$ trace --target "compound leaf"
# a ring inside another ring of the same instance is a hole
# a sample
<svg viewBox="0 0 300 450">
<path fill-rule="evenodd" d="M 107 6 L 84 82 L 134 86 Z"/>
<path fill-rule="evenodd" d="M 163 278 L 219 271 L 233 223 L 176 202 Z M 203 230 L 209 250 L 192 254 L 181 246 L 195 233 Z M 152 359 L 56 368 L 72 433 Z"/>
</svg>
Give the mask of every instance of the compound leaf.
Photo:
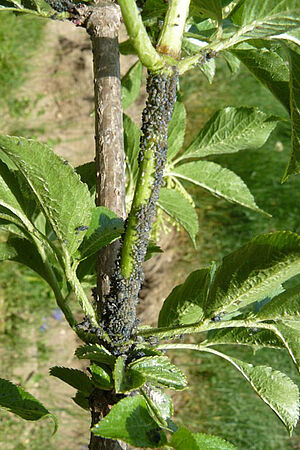
<svg viewBox="0 0 300 450">
<path fill-rule="evenodd" d="M 183 154 L 182 158 L 199 158 L 204 156 L 217 154 L 232 153 L 247 149 L 256 149 L 260 147 L 265 143 L 278 121 L 276 117 L 268 115 L 262 112 L 258 108 L 238 107 L 240 108 L 231 107 L 227 107 L 216 112 L 195 138 Z"/>
<path fill-rule="evenodd" d="M 210 278 L 210 269 L 202 269 L 191 273 L 185 281 L 184 283 L 175 287 L 166 299 L 159 314 L 158 325 L 160 327 L 165 327 L 191 324 L 200 321 L 204 316 L 203 306 L 207 296 Z"/>
<path fill-rule="evenodd" d="M 128 71 L 123 77 L 121 81 L 122 101 L 122 105 L 124 110 L 126 109 L 135 101 L 139 94 L 141 86 L 142 78 L 142 69 L 143 67 L 139 59 Z"/>
<path fill-rule="evenodd" d="M 93 427 L 92 432 L 96 435 L 112 439 L 119 439 L 136 447 L 145 447 L 154 448 L 163 447 L 167 441 L 165 433 L 158 426 L 149 413 L 146 402 L 142 395 L 137 395 L 133 397 L 127 397 L 121 400 L 115 405 L 112 408 L 108 415 L 103 418 L 98 424 Z"/>
<path fill-rule="evenodd" d="M 230 443 L 218 437 L 201 433 L 193 433 L 184 427 L 180 427 L 172 436 L 171 440 L 168 444 L 176 450 L 186 450 L 187 448 L 190 450 L 236 450 L 237 448 Z"/>
<path fill-rule="evenodd" d="M 22 387 L 18 386 L 7 380 L 0 378 L 0 407 L 13 413 L 26 420 L 35 421 L 47 417 L 51 417 L 54 422 L 55 428 L 54 432 L 56 432 L 58 424 L 56 416 L 52 414 L 32 395 L 25 391 Z"/>
<path fill-rule="evenodd" d="M 55 366 L 50 369 L 49 373 L 53 376 L 58 378 L 78 390 L 88 395 L 93 391 L 93 385 L 90 378 L 82 371 L 77 369 L 68 368 L 64 367 Z"/>
<path fill-rule="evenodd" d="M 208 316 L 214 315 L 224 312 L 232 312 L 255 301 L 258 301 L 272 295 L 269 295 L 281 284 L 298 273 L 300 265 L 300 236 L 294 233 L 282 231 L 278 232 L 260 235 L 234 252 L 225 257 L 221 265 L 216 271 L 207 300 L 205 312 Z"/>
<path fill-rule="evenodd" d="M 170 389 L 183 390 L 187 385 L 187 381 L 185 376 L 180 369 L 171 363 L 167 357 L 163 356 L 151 356 L 141 358 L 129 364 L 129 368 L 142 374 L 146 379 L 146 380 L 156 384 L 164 386 Z"/>
<path fill-rule="evenodd" d="M 158 202 L 158 206 L 171 217 L 177 222 L 186 230 L 195 245 L 195 241 L 196 235 L 198 231 L 198 218 L 194 208 L 183 196 L 176 191 L 171 189 L 165 188 L 160 189 L 160 196 Z"/>
<path fill-rule="evenodd" d="M 27 139 L 0 135 L 0 148 L 18 168 L 27 181 L 45 215 L 50 222 L 61 244 L 72 254 L 80 244 L 86 231 L 80 231 L 82 227 L 87 227 L 90 221 L 92 202 L 87 186 L 80 181 L 78 176 L 74 171 L 72 167 L 67 164 L 46 145 Z"/>
<path fill-rule="evenodd" d="M 222 167 L 214 162 L 204 161 L 192 161 L 175 168 L 170 174 L 174 176 L 190 182 L 205 189 L 215 195 L 253 210 L 255 211 L 262 212 L 262 211 L 256 204 L 253 196 L 244 182 L 240 177 L 230 170 Z"/>
</svg>

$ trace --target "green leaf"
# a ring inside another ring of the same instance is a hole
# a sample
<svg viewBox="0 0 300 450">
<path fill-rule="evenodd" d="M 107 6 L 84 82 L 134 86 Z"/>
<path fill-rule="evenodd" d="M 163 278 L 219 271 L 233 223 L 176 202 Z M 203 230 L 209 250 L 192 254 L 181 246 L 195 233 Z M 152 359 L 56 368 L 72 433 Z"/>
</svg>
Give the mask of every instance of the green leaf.
<svg viewBox="0 0 300 450">
<path fill-rule="evenodd" d="M 138 172 L 139 168 L 138 163 L 138 158 L 140 139 L 141 133 L 139 129 L 135 123 L 128 116 L 124 114 L 123 116 L 124 136 L 124 150 L 125 152 L 127 169 L 129 173 L 131 183 L 134 183 L 137 177 Z"/>
<path fill-rule="evenodd" d="M 68 249 L 70 253 L 74 252 L 80 244 L 86 231 L 80 231 L 80 228 L 89 224 L 90 220 L 92 201 L 87 186 L 80 181 L 78 176 L 74 171 L 72 167 L 64 163 L 63 159 L 53 153 L 53 152 L 47 145 L 39 143 L 35 141 L 22 138 L 4 136 L 0 136 L 0 148 L 18 168 L 26 179 L 32 191 L 35 195 L 46 217 L 50 222 L 56 234 L 62 245 Z"/>
<path fill-rule="evenodd" d="M 25 212 L 23 208 L 22 195 L 19 182 L 15 172 L 7 167 L 7 166 L 4 162 L 0 161 L 0 203 L 2 210 L 5 215 L 1 214 L 2 217 L 8 220 L 24 226 L 31 231 L 33 227 Z"/>
<path fill-rule="evenodd" d="M 116 358 L 103 346 L 98 344 L 90 344 L 88 345 L 84 345 L 77 348 L 75 352 L 75 356 L 79 359 L 86 359 L 106 364 L 110 366 L 113 366 Z"/>
<path fill-rule="evenodd" d="M 17 12 L 23 13 L 27 13 L 36 15 L 47 18 L 51 18 L 55 17 L 55 19 L 61 20 L 68 19 L 70 16 L 69 12 L 59 12 L 53 9 L 47 1 L 41 0 L 0 0 L 0 11 L 3 10 L 5 11 L 10 10 Z"/>
<path fill-rule="evenodd" d="M 105 364 L 101 365 L 101 363 L 95 364 L 97 363 L 94 363 L 90 365 L 90 369 L 92 376 L 93 383 L 100 389 L 109 390 L 113 387 L 112 373 L 108 366 L 104 365 Z"/>
<path fill-rule="evenodd" d="M 267 115 L 256 108 L 238 107 L 240 108 L 230 107 L 225 108 L 217 111 L 195 138 L 185 152 L 181 158 L 199 158 L 204 156 L 217 154 L 232 153 L 247 149 L 256 149 L 260 147 L 265 143 L 278 121 L 277 117 Z"/>
<path fill-rule="evenodd" d="M 145 261 L 151 259 L 154 254 L 163 253 L 163 250 L 151 240 L 150 240 L 148 244 L 146 255 L 145 257 Z"/>
<path fill-rule="evenodd" d="M 168 127 L 168 161 L 171 161 L 176 155 L 179 151 L 183 145 L 184 141 L 186 126 L 186 111 L 183 102 L 177 99 L 174 109 L 171 120 Z"/>
<path fill-rule="evenodd" d="M 171 420 L 170 420 L 173 414 L 173 404 L 171 398 L 160 389 L 155 388 L 151 386 L 149 387 L 145 386 L 144 388 L 140 389 L 140 391 L 146 401 L 149 410 L 152 416 L 157 423 L 161 428 L 165 428 L 170 429 L 170 425 L 172 426 Z"/>
<path fill-rule="evenodd" d="M 298 285 L 286 290 L 275 297 L 260 309 L 260 310 L 256 317 L 261 320 L 294 320 L 300 318 L 300 285 Z"/>
<path fill-rule="evenodd" d="M 221 344 L 230 345 L 235 344 L 242 345 L 246 345 L 252 347 L 254 351 L 266 347 L 280 349 L 284 348 L 284 345 L 274 332 L 267 330 L 255 328 L 225 328 L 218 330 L 214 330 L 208 333 L 207 338 L 202 344 L 205 345 L 223 345 Z"/>
<path fill-rule="evenodd" d="M 243 206 L 258 212 L 263 212 L 256 204 L 253 196 L 246 185 L 240 177 L 230 170 L 222 167 L 214 162 L 202 161 L 193 161 L 177 167 L 171 172 L 171 175 L 190 182 L 205 189 L 218 197 L 220 197 L 232 202 L 237 203 Z"/>
<path fill-rule="evenodd" d="M 123 220 L 119 218 L 116 214 L 105 207 L 95 207 L 92 211 L 92 217 L 82 242 L 78 250 L 78 259 L 85 259 L 120 237 L 124 229 L 124 225 Z"/>
<path fill-rule="evenodd" d="M 121 356 L 117 358 L 114 369 L 113 374 L 115 385 L 115 389 L 116 393 L 126 393 L 136 389 L 143 385 L 146 381 L 145 377 L 138 372 L 131 369 L 125 368 L 125 362 Z"/>
<path fill-rule="evenodd" d="M 231 312 L 239 309 L 255 301 L 258 301 L 269 296 L 281 284 L 298 273 L 300 265 L 300 236 L 294 233 L 284 231 L 267 234 L 263 234 L 257 237 L 236 251 L 225 257 L 221 265 L 217 270 L 207 300 L 205 314 L 210 317 L 223 312 Z"/>
<path fill-rule="evenodd" d="M 23 239 L 16 237 L 11 236 L 5 244 L 3 242 L 2 252 L 2 256 L 0 256 L 0 260 L 6 259 L 17 262 L 21 264 L 25 265 L 33 270 L 51 285 L 51 280 L 48 273 L 46 269 L 43 261 L 35 245 L 31 242 L 26 239 Z"/>
<path fill-rule="evenodd" d="M 210 269 L 203 269 L 191 273 L 185 281 L 184 283 L 175 287 L 166 299 L 159 314 L 158 325 L 160 327 L 165 327 L 192 324 L 199 321 L 204 317 L 203 306 L 207 295 L 210 278 Z"/>
<path fill-rule="evenodd" d="M 139 372 L 145 377 L 147 381 L 167 387 L 169 389 L 173 389 L 180 390 L 185 389 L 187 385 L 187 381 L 185 376 L 178 367 L 170 363 L 169 359 L 164 356 L 154 356 L 148 357 L 141 358 L 129 364 L 129 368 Z"/>
<path fill-rule="evenodd" d="M 121 81 L 122 101 L 122 105 L 124 110 L 126 109 L 135 101 L 139 94 L 141 86 L 142 80 L 142 69 L 143 67 L 139 59 L 128 71 L 123 77 Z"/>
<path fill-rule="evenodd" d="M 290 326 L 290 321 L 280 322 L 280 321 L 271 326 L 274 330 L 277 336 L 282 342 L 286 348 L 293 361 L 297 367 L 300 373 L 300 329 L 296 329 L 294 326 Z"/>
<path fill-rule="evenodd" d="M 49 373 L 53 376 L 58 378 L 78 390 L 88 395 L 93 391 L 93 385 L 90 379 L 83 371 L 76 369 L 69 368 L 63 367 L 55 366 L 51 367 Z"/>
<path fill-rule="evenodd" d="M 191 14 L 195 15 L 199 15 L 201 17 L 205 17 L 215 19 L 220 23 L 222 22 L 222 4 L 221 0 L 192 0 L 190 6 L 191 10 Z"/>
<path fill-rule="evenodd" d="M 55 415 L 50 413 L 34 396 L 25 391 L 22 387 L 18 386 L 7 380 L 0 378 L 0 407 L 13 413 L 26 420 L 35 421 L 46 417 L 50 417 L 54 422 L 55 428 L 54 433 L 56 432 L 58 425 L 57 419 Z"/>
<path fill-rule="evenodd" d="M 275 413 L 284 424 L 289 432 L 291 433 L 297 423 L 299 415 L 299 391 L 297 386 L 284 374 L 270 367 L 264 366 L 254 366 L 237 359 L 211 349 L 209 351 L 225 359 L 233 365 L 247 380 L 258 395 Z"/>
<path fill-rule="evenodd" d="M 136 54 L 135 48 L 133 46 L 130 40 L 130 39 L 127 40 L 120 43 L 119 44 L 119 50 L 122 55 Z"/>
<path fill-rule="evenodd" d="M 184 427 L 180 427 L 172 436 L 171 440 L 168 444 L 176 450 L 233 450 L 238 449 L 230 443 L 218 437 L 201 433 L 193 433 Z"/>
<path fill-rule="evenodd" d="M 112 439 L 119 439 L 132 445 L 138 447 L 143 447 L 156 448 L 164 446 L 167 441 L 165 433 L 159 428 L 149 413 L 146 402 L 140 394 L 133 397 L 126 397 L 113 406 L 109 414 L 102 419 L 91 431 L 96 435 Z"/>
<path fill-rule="evenodd" d="M 88 185 L 89 190 L 94 194 L 95 188 L 96 174 L 95 161 L 91 161 L 91 162 L 86 163 L 76 167 L 75 169 L 76 173 L 81 176 L 80 177 L 82 182 Z"/>
<path fill-rule="evenodd" d="M 72 397 L 72 399 L 77 405 L 83 409 L 88 411 L 90 410 L 89 405 L 89 401 L 87 396 L 83 392 L 79 391 L 77 391 L 75 397 Z"/>
<path fill-rule="evenodd" d="M 177 191 L 166 188 L 162 188 L 160 191 L 160 196 L 158 202 L 158 206 L 171 217 L 174 219 L 186 230 L 195 245 L 195 238 L 198 231 L 198 218 L 196 213 L 192 205 L 180 194 Z"/>
<path fill-rule="evenodd" d="M 270 37 L 277 34 L 284 33 L 295 28 L 300 26 L 300 8 L 298 0 L 264 0 L 263 4 L 260 0 L 241 0 L 230 16 L 234 24 L 239 26 L 238 34 L 238 38 L 240 41 L 251 38 Z"/>
<path fill-rule="evenodd" d="M 230 52 L 238 58 L 247 68 L 282 104 L 288 111 L 290 110 L 289 91 L 289 68 L 279 54 L 272 50 L 265 48 L 254 48 L 252 45 L 244 44 L 230 50 Z"/>
<path fill-rule="evenodd" d="M 289 176 L 296 174 L 300 172 L 300 54 L 295 51 L 289 47 L 288 50 L 289 57 L 290 77 L 289 85 L 290 87 L 290 110 L 292 127 L 291 146 L 292 146 L 291 155 L 282 181 L 286 181 Z"/>
<path fill-rule="evenodd" d="M 235 55 L 228 51 L 223 51 L 222 54 L 223 58 L 224 58 L 231 73 L 234 74 L 238 73 L 238 72 L 240 68 L 240 62 L 238 58 Z"/>
</svg>

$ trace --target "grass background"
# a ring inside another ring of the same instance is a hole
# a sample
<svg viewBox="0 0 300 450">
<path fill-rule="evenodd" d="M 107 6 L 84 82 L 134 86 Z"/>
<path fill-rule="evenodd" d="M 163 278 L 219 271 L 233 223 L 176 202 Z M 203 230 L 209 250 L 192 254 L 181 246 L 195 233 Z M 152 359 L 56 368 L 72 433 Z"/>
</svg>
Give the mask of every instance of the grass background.
<svg viewBox="0 0 300 450">
<path fill-rule="evenodd" d="M 186 239 L 179 270 L 186 273 L 221 257 L 244 243 L 258 233 L 285 229 L 300 232 L 300 209 L 298 199 L 300 184 L 300 177 L 293 178 L 282 186 L 280 180 L 287 162 L 290 149 L 289 138 L 290 131 L 288 122 L 283 121 L 272 134 L 267 144 L 261 149 L 212 159 L 240 175 L 252 191 L 260 207 L 273 215 L 270 219 L 214 197 L 198 189 L 193 191 L 200 222 L 197 252 Z M 271 450 L 300 448 L 300 438 L 298 432 L 290 439 L 281 423 L 254 393 L 241 376 L 223 361 L 212 356 L 193 353 L 188 359 L 184 353 L 174 356 L 189 376 L 191 388 L 179 395 L 177 402 L 177 421 L 195 430 L 219 435 L 236 444 L 239 449 Z M 33 323 L 43 325 L 43 318 L 51 315 L 55 305 L 48 289 L 28 270 L 9 263 L 3 263 L 1 267 L 0 325 L 2 358 L 1 376 L 9 378 L 13 367 L 23 360 L 30 342 Z M 259 106 L 263 111 L 279 115 L 285 120 L 287 115 L 280 105 L 243 67 L 238 75 L 233 77 L 220 60 L 214 84 L 209 85 L 200 72 L 195 71 L 187 74 L 182 80 L 181 87 L 188 114 L 187 143 L 217 109 L 229 105 Z M 0 112 L 8 108 L 12 118 L 23 114 L 27 100 L 18 97 L 18 90 L 30 70 L 35 70 L 30 65 L 30 57 L 47 38 L 43 33 L 45 21 L 34 18 L 0 12 Z M 29 436 L 23 438 L 27 423 L 6 413 L 0 414 L 0 441 L 11 442 L 14 449 L 46 449 L 57 448 L 54 440 L 49 442 L 51 425 L 46 422 L 35 423 Z M 297 374 L 286 353 L 269 350 L 258 351 L 254 356 L 248 350 L 229 347 L 229 353 L 239 358 L 258 364 L 271 365 L 277 369 L 283 370 L 297 382 Z M 38 359 L 46 363 L 53 351 L 41 333 L 38 345 Z"/>
</svg>

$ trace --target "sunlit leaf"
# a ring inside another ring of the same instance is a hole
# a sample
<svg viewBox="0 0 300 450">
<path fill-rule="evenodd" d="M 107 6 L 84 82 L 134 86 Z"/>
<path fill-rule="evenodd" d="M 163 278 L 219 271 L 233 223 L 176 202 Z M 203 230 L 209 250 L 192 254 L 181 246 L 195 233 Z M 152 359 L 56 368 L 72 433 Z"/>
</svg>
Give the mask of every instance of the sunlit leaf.
<svg viewBox="0 0 300 450">
<path fill-rule="evenodd" d="M 217 111 L 195 138 L 184 153 L 183 158 L 200 157 L 217 154 L 232 153 L 247 149 L 256 149 L 260 147 L 264 144 L 275 127 L 278 121 L 276 117 L 268 115 L 255 108 L 239 107 L 241 108 L 229 107 L 224 108 L 224 109 Z"/>
<path fill-rule="evenodd" d="M 195 238 L 198 231 L 198 218 L 194 208 L 183 196 L 176 191 L 166 188 L 162 188 L 160 191 L 160 196 L 158 202 L 158 206 L 165 212 L 182 226 L 187 232 L 194 243 L 195 243 Z"/>
<path fill-rule="evenodd" d="M 4 379 L 0 379 L 0 407 L 13 413 L 26 420 L 35 421 L 46 417 L 50 417 L 54 422 L 56 432 L 58 423 L 55 415 L 51 413 L 32 395 L 27 392 L 21 387 L 16 385 L 9 381 Z"/>
<path fill-rule="evenodd" d="M 159 315 L 158 324 L 159 327 L 164 327 L 191 324 L 199 321 L 204 317 L 203 305 L 207 295 L 210 278 L 210 273 L 209 269 L 203 269 L 191 273 L 183 284 L 176 286 L 165 300 Z"/>
<path fill-rule="evenodd" d="M 240 177 L 230 170 L 222 167 L 214 162 L 204 161 L 192 161 L 176 167 L 170 174 L 176 177 L 188 181 L 211 192 L 212 194 L 256 211 L 263 212 L 256 204 L 253 196 L 246 185 Z"/>
<path fill-rule="evenodd" d="M 167 357 L 163 356 L 155 356 L 151 357 L 147 357 L 141 358 L 129 364 L 129 368 L 139 372 L 146 378 L 146 380 L 154 383 L 160 385 L 164 386 L 170 389 L 183 390 L 187 385 L 187 381 L 184 375 L 179 368 L 172 364 Z"/>
<path fill-rule="evenodd" d="M 92 432 L 96 435 L 112 439 L 119 439 L 132 445 L 138 447 L 144 447 L 155 448 L 164 446 L 167 441 L 165 433 L 161 430 L 149 413 L 145 399 L 140 394 L 133 397 L 126 397 L 113 406 L 109 414 L 102 419 L 98 424 L 93 427 Z"/>
<path fill-rule="evenodd" d="M 284 231 L 273 233 L 260 235 L 239 249 L 225 257 L 222 263 L 216 272 L 207 300 L 205 312 L 207 316 L 215 315 L 222 312 L 230 312 L 236 310 L 253 302 L 258 301 L 267 297 L 281 284 L 290 278 L 299 273 L 300 261 L 300 236 L 294 233 Z"/>
<path fill-rule="evenodd" d="M 184 427 L 180 427 L 178 431 L 173 434 L 170 442 L 168 443 L 176 450 L 222 450 L 237 450 L 237 448 L 230 443 L 218 437 L 202 433 L 193 433 Z"/>
<path fill-rule="evenodd" d="M 122 105 L 124 110 L 126 109 L 135 101 L 139 94 L 141 86 L 142 78 L 142 63 L 138 60 L 128 71 L 123 77 L 121 81 L 122 99 Z"/>
</svg>

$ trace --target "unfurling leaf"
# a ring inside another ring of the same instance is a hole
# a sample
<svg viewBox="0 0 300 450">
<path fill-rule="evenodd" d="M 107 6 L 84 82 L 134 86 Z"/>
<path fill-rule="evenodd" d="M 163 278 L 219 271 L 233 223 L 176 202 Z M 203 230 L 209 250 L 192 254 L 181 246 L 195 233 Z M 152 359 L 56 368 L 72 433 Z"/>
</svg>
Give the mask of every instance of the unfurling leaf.
<svg viewBox="0 0 300 450">
<path fill-rule="evenodd" d="M 92 376 L 92 380 L 95 385 L 99 388 L 105 390 L 110 390 L 113 386 L 112 376 L 112 372 L 110 368 L 107 366 L 103 364 L 99 363 L 94 363 L 90 365 L 90 369 Z"/>
<path fill-rule="evenodd" d="M 96 435 L 112 439 L 119 439 L 132 445 L 138 447 L 161 448 L 167 443 L 165 432 L 161 430 L 148 411 L 147 404 L 142 395 L 137 395 L 133 397 L 127 397 L 121 400 L 115 405 L 112 408 L 108 415 L 103 418 L 98 424 L 93 427 L 92 432 Z"/>
<path fill-rule="evenodd" d="M 113 376 L 115 384 L 115 389 L 116 393 L 126 393 L 136 389 L 143 385 L 146 381 L 146 379 L 143 375 L 138 372 L 126 367 L 123 359 L 120 355 L 116 361 L 113 373 Z"/>
<path fill-rule="evenodd" d="M 152 386 L 149 387 L 141 388 L 140 391 L 144 397 L 148 406 L 148 408 L 154 419 L 160 427 L 169 429 L 174 426 L 171 422 L 171 418 L 173 414 L 173 404 L 171 398 L 160 389 L 155 388 Z"/>
</svg>

